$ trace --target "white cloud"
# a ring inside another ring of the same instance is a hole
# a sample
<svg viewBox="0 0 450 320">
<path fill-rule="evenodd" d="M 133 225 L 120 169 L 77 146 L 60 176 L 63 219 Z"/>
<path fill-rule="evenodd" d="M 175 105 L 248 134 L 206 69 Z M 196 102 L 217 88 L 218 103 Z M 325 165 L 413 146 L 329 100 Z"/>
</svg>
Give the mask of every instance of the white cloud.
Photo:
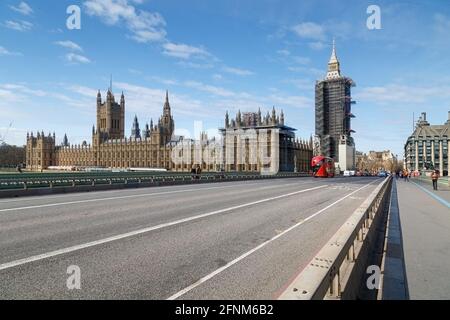
<svg viewBox="0 0 450 320">
<path fill-rule="evenodd" d="M 292 85 L 301 90 L 304 90 L 310 92 L 314 91 L 315 81 L 304 78 L 300 78 L 302 79 L 287 79 L 282 81 L 283 83 L 287 83 Z"/>
<path fill-rule="evenodd" d="M 137 42 L 141 43 L 145 43 L 163 40 L 166 34 L 162 32 L 160 32 L 153 30 L 136 30 L 132 36 L 130 37 Z"/>
<path fill-rule="evenodd" d="M 280 55 L 284 56 L 288 56 L 290 55 L 290 51 L 285 49 L 281 49 L 283 50 L 279 50 L 276 52 Z"/>
<path fill-rule="evenodd" d="M 323 26 L 313 22 L 305 22 L 294 26 L 292 29 L 299 37 L 308 39 L 323 40 L 325 39 L 325 29 Z"/>
<path fill-rule="evenodd" d="M 190 59 L 191 57 L 202 58 L 206 57 L 211 55 L 205 50 L 205 49 L 184 44 L 177 44 L 170 42 L 168 42 L 163 45 L 164 50 L 163 54 L 174 57 L 184 59 Z"/>
<path fill-rule="evenodd" d="M 83 96 L 93 99 L 97 96 L 98 91 L 94 89 L 85 86 L 77 85 L 72 85 L 68 87 L 68 89 Z"/>
<path fill-rule="evenodd" d="M 251 71 L 243 69 L 236 68 L 230 67 L 224 67 L 221 69 L 225 72 L 236 75 L 241 76 L 247 76 L 255 74 Z"/>
<path fill-rule="evenodd" d="M 22 53 L 18 52 L 12 52 L 1 46 L 0 47 L 0 56 L 22 56 Z"/>
<path fill-rule="evenodd" d="M 71 41 L 67 40 L 68 41 L 59 41 L 55 42 L 55 44 L 60 46 L 71 50 L 76 51 L 82 52 L 83 51 L 82 47 L 75 43 Z"/>
<path fill-rule="evenodd" d="M 7 83 L 5 84 L 0 84 L 0 97 L 3 102 L 24 102 L 33 101 L 37 98 L 41 98 L 45 97 L 59 100 L 71 106 L 79 107 L 80 103 L 79 99 L 73 99 L 63 94 L 59 93 L 50 92 L 38 89 L 33 89 L 26 85 L 22 84 Z"/>
<path fill-rule="evenodd" d="M 385 86 L 379 86 L 365 87 L 358 90 L 354 95 L 356 101 L 360 101 L 371 102 L 383 105 L 394 103 L 401 104 L 416 104 L 414 103 L 422 104 L 436 97 L 445 98 L 450 98 L 450 86 L 410 86 L 395 84 L 389 84 Z"/>
<path fill-rule="evenodd" d="M 13 10 L 20 13 L 24 15 L 29 15 L 33 13 L 33 9 L 25 2 L 22 1 L 18 6 L 14 6 L 10 5 L 9 7 Z"/>
<path fill-rule="evenodd" d="M 309 108 L 314 106 L 314 102 L 313 99 L 307 97 L 301 96 L 284 95 L 278 94 L 272 94 L 266 98 L 267 100 L 280 106 L 286 106 L 296 108 Z"/>
<path fill-rule="evenodd" d="M 165 97 L 165 90 L 152 88 L 121 82 L 116 82 L 114 86 L 124 91 L 125 96 L 127 113 L 137 113 L 142 124 L 148 122 L 152 116 L 154 123 L 160 117 Z M 173 94 L 169 92 L 169 98 L 173 113 L 177 115 L 187 115 L 192 117 L 196 117 L 208 115 L 208 111 L 204 104 L 199 101 L 183 95 Z"/>
<path fill-rule="evenodd" d="M 148 78 L 150 79 L 157 82 L 167 85 L 171 86 L 173 85 L 177 85 L 178 83 L 178 81 L 174 79 L 167 79 L 160 77 L 156 76 L 152 76 Z"/>
<path fill-rule="evenodd" d="M 106 25 L 115 25 L 124 24 L 131 33 L 127 36 L 139 43 L 162 43 L 162 54 L 184 60 L 192 58 L 204 58 L 209 57 L 215 59 L 212 55 L 203 48 L 180 43 L 171 42 L 167 38 L 167 33 L 165 29 L 166 23 L 162 15 L 158 13 L 138 9 L 132 4 L 142 4 L 146 0 L 87 0 L 83 3 L 88 15 L 99 17 Z M 189 67 L 197 67 L 195 66 L 185 65 Z"/>
<path fill-rule="evenodd" d="M 234 96 L 236 94 L 233 92 L 223 88 L 205 84 L 202 83 L 197 81 L 187 81 L 183 83 L 185 86 L 196 89 L 202 91 L 210 93 L 217 96 L 228 97 Z"/>
<path fill-rule="evenodd" d="M 17 102 L 22 100 L 22 98 L 16 93 L 11 90 L 7 90 L 6 88 L 2 88 L 2 86 L 0 86 L 0 100 L 3 102 Z"/>
<path fill-rule="evenodd" d="M 177 65 L 182 66 L 180 67 L 199 69 L 210 69 L 214 67 L 214 65 L 213 64 L 208 62 L 204 63 L 198 63 L 190 61 L 182 60 L 181 60 L 177 62 Z"/>
<path fill-rule="evenodd" d="M 130 37 L 134 40 L 141 43 L 145 43 L 164 40 L 166 36 L 166 32 L 164 28 L 166 24 L 164 18 L 158 13 L 154 13 L 142 10 L 138 10 L 133 6 L 129 4 L 127 0 L 89 0 L 84 2 L 84 6 L 88 15 L 93 16 L 97 16 L 101 18 L 103 22 L 109 25 L 114 25 L 123 22 L 131 33 L 132 33 Z M 141 4 L 143 2 L 134 0 L 133 3 Z"/>
<path fill-rule="evenodd" d="M 442 14 L 439 13 L 434 15 L 434 26 L 437 31 L 443 33 L 448 34 L 448 32 L 450 29 L 450 18 Z"/>
<path fill-rule="evenodd" d="M 26 136 L 27 130 L 11 127 L 0 127 L 0 142 L 2 140 L 1 139 L 5 139 L 5 143 L 12 145 L 21 146 L 25 145 L 25 141 L 24 137 Z M 1 135 L 4 134 L 4 136 Z"/>
<path fill-rule="evenodd" d="M 308 44 L 309 47 L 314 50 L 321 50 L 327 47 L 328 46 L 324 44 L 324 43 L 320 41 L 315 41 L 317 42 L 312 42 Z"/>
<path fill-rule="evenodd" d="M 128 68 L 128 72 L 134 75 L 141 75 L 142 73 L 142 71 L 136 69 L 130 68 Z"/>
<path fill-rule="evenodd" d="M 300 66 L 289 66 L 287 69 L 292 72 L 299 72 L 304 73 L 315 76 L 316 77 L 321 77 L 325 75 L 326 73 L 325 71 L 317 68 Z"/>
<path fill-rule="evenodd" d="M 307 57 L 295 56 L 294 58 L 293 56 L 293 61 L 296 63 L 303 65 L 309 64 L 311 60 Z"/>
<path fill-rule="evenodd" d="M 21 93 L 25 94 L 30 95 L 41 97 L 47 96 L 46 92 L 42 90 L 37 90 L 31 89 L 28 87 L 24 85 L 20 84 L 15 84 L 5 83 L 7 84 L 2 84 L 0 85 L 0 89 L 8 90 L 9 91 L 16 94 L 15 96 L 16 98 L 20 98 Z"/>
<path fill-rule="evenodd" d="M 33 27 L 33 24 L 29 22 L 25 21 L 17 21 L 7 20 L 6 22 L 5 20 L 4 26 L 10 29 L 23 32 L 23 31 L 27 31 L 32 29 L 31 28 Z"/>
<path fill-rule="evenodd" d="M 91 62 L 87 57 L 80 55 L 72 53 L 68 53 L 65 57 L 68 62 L 70 63 L 79 64 L 77 63 L 87 64 Z"/>
</svg>

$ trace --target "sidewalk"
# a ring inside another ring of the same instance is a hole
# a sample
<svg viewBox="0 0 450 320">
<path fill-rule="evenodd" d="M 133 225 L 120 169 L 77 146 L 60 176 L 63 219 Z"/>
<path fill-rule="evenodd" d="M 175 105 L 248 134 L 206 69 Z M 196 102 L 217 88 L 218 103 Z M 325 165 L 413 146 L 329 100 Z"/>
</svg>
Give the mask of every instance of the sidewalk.
<svg viewBox="0 0 450 320">
<path fill-rule="evenodd" d="M 398 202 L 398 222 L 401 238 L 400 244 L 404 258 L 403 265 L 406 296 L 412 299 L 450 299 L 450 188 L 444 184 L 439 184 L 439 191 L 433 191 L 431 181 L 413 178 L 408 182 L 398 179 L 394 185 Z M 402 268 L 391 268 L 391 273 L 388 269 L 383 281 L 383 287 L 388 291 L 383 295 L 383 299 L 402 299 L 406 298 L 390 293 L 388 288 L 394 288 L 391 279 L 397 275 Z M 386 257 L 392 253 L 388 245 Z"/>
<path fill-rule="evenodd" d="M 438 181 L 438 190 L 436 194 L 440 197 L 444 199 L 448 202 L 450 202 L 450 189 L 448 179 L 448 177 L 440 177 Z M 431 179 L 428 177 L 422 177 L 418 178 L 414 178 L 410 180 L 424 187 L 428 187 L 428 190 L 433 192 Z"/>
</svg>

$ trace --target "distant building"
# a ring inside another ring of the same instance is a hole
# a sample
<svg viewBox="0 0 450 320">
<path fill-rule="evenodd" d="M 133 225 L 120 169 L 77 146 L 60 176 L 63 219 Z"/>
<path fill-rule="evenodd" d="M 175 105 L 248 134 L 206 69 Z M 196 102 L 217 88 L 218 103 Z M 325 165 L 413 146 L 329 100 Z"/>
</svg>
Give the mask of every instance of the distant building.
<svg viewBox="0 0 450 320">
<path fill-rule="evenodd" d="M 424 111 L 416 124 L 415 130 L 410 137 L 409 136 L 404 147 L 405 157 L 404 165 L 407 169 L 417 171 L 422 170 L 439 169 L 442 175 L 448 175 L 450 168 L 449 153 L 448 153 L 450 142 L 450 110 L 448 113 L 448 119 L 443 125 L 430 125 L 426 118 L 426 114 Z"/>
<path fill-rule="evenodd" d="M 138 167 L 161 168 L 179 171 L 190 171 L 191 165 L 185 164 L 173 164 L 170 158 L 172 147 L 177 142 L 172 140 L 174 129 L 174 122 L 171 111 L 167 92 L 162 115 L 157 125 L 153 125 L 153 120 L 146 128 L 142 138 L 137 117 L 134 119 L 131 138 L 127 138 L 124 133 L 125 125 L 125 98 L 122 92 L 120 103 L 116 102 L 112 90 L 108 89 L 106 101 L 102 101 L 100 90 L 97 96 L 97 125 L 92 127 L 92 145 L 84 142 L 80 145 L 69 145 L 66 134 L 60 147 L 56 145 L 55 133 L 46 135 L 42 132 L 36 134 L 27 134 L 26 157 L 26 165 L 29 170 L 42 170 L 52 166 L 99 167 L 122 168 Z"/>
<path fill-rule="evenodd" d="M 142 130 L 136 115 L 133 120 L 130 137 L 125 137 L 125 98 L 123 92 L 118 104 L 110 88 L 103 102 L 100 91 L 97 96 L 97 120 L 92 129 L 92 144 L 84 143 L 77 145 L 70 145 L 66 134 L 60 146 L 56 144 L 55 133 L 46 135 L 42 132 L 27 134 L 26 157 L 26 167 L 31 170 L 42 170 L 51 167 L 69 167 L 140 168 L 162 168 L 174 171 L 189 171 L 195 167 L 207 171 L 225 170 L 230 171 L 265 171 L 269 173 L 281 171 L 309 171 L 309 165 L 312 155 L 312 142 L 300 141 L 295 139 L 294 129 L 284 125 L 284 114 L 277 115 L 275 111 L 263 118 L 260 112 L 239 114 L 230 122 L 227 112 L 225 129 L 221 129 L 223 141 L 218 141 L 214 138 L 210 139 L 203 133 L 198 141 L 174 135 L 175 122 L 172 116 L 168 93 L 166 95 L 162 115 L 155 125 L 152 120 Z"/>
<path fill-rule="evenodd" d="M 383 151 L 371 151 L 367 154 L 360 152 L 356 152 L 356 167 L 358 170 L 374 172 L 382 169 L 386 170 L 393 171 L 397 170 L 398 160 L 396 156 L 389 150 L 385 150 Z"/>
<path fill-rule="evenodd" d="M 396 158 L 390 150 L 386 150 L 384 151 L 369 151 L 368 155 L 368 159 L 374 161 L 379 161 L 383 162 L 388 161 L 392 161 Z"/>
<path fill-rule="evenodd" d="M 340 72 L 340 64 L 336 54 L 336 50 L 334 40 L 331 57 L 328 64 L 328 71 L 324 80 L 316 81 L 315 92 L 315 133 L 320 141 L 320 154 L 333 158 L 341 171 L 355 168 L 355 145 L 350 133 L 354 132 L 351 128 L 351 120 L 354 116 L 351 112 L 351 104 L 354 103 L 351 99 L 351 89 L 355 84 L 352 79 L 342 76 Z"/>
<path fill-rule="evenodd" d="M 224 128 L 219 129 L 223 137 L 224 145 L 223 169 L 226 171 L 254 171 L 256 172 L 264 170 L 268 172 L 274 171 L 307 172 L 310 170 L 310 163 L 313 152 L 312 139 L 309 141 L 300 140 L 295 138 L 295 129 L 285 125 L 283 110 L 278 117 L 274 107 L 270 115 L 268 111 L 266 116 L 262 116 L 261 111 L 255 112 L 237 113 L 235 119 L 230 119 L 227 111 L 225 118 L 225 124 Z"/>
</svg>

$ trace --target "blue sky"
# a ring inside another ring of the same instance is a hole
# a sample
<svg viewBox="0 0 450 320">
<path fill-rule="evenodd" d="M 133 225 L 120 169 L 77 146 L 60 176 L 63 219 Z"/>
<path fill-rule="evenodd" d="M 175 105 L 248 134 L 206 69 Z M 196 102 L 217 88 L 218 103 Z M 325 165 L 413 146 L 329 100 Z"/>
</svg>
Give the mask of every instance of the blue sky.
<svg viewBox="0 0 450 320">
<path fill-rule="evenodd" d="M 338 56 L 343 74 L 352 78 L 358 84 L 353 90 L 355 120 L 352 124 L 357 149 L 363 151 L 389 149 L 402 156 L 403 143 L 411 132 L 413 113 L 427 112 L 429 121 L 438 124 L 445 122 L 450 105 L 450 0 L 375 1 L 345 0 L 292 1 L 258 0 L 177 1 L 173 0 L 2 0 L 0 6 L 0 133 L 10 144 L 24 144 L 27 130 L 55 131 L 59 143 L 66 131 L 71 143 L 89 142 L 92 125 L 95 121 L 96 90 L 100 89 L 104 96 L 113 74 L 113 89 L 117 98 L 124 91 L 126 98 L 126 135 L 130 134 L 132 119 L 137 114 L 142 128 L 151 118 L 157 119 L 162 111 L 165 89 L 169 90 L 176 126 L 180 133 L 193 135 L 194 121 L 202 121 L 204 131 L 222 126 L 225 111 L 256 111 L 259 106 L 265 112 L 273 107 L 284 110 L 287 124 L 298 129 L 297 136 L 308 138 L 314 131 L 314 83 L 324 77 L 331 50 L 332 38 L 336 38 Z M 67 30 L 66 25 L 66 7 L 77 4 L 81 9 L 81 30 Z M 381 10 L 381 30 L 367 30 L 367 6 L 377 4 Z"/>
</svg>

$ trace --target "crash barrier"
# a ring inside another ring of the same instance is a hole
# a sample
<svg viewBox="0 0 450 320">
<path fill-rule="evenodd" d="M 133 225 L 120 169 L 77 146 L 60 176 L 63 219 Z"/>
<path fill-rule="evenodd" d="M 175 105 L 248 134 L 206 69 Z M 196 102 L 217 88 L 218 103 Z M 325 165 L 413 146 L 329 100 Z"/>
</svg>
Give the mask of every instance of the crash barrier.
<svg viewBox="0 0 450 320">
<path fill-rule="evenodd" d="M 272 175 L 262 175 L 258 173 L 203 173 L 198 175 L 189 173 L 144 173 L 134 172 L 132 173 L 83 173 L 61 174 L 52 173 L 39 175 L 35 174 L 16 175 L 12 177 L 9 175 L 0 176 L 0 197 L 7 197 L 27 195 L 37 195 L 44 194 L 102 190 L 138 187 L 144 187 L 168 185 L 203 183 L 210 182 L 267 179 L 309 176 L 307 173 L 280 173 Z"/>
<path fill-rule="evenodd" d="M 280 300 L 306 300 L 329 299 L 357 299 L 362 286 L 366 283 L 365 278 L 368 259 L 376 239 L 377 231 L 377 225 L 381 224 L 383 214 L 389 207 L 389 199 L 392 182 L 392 177 L 386 177 L 364 202 L 348 219 L 343 225 L 280 296 Z"/>
</svg>

